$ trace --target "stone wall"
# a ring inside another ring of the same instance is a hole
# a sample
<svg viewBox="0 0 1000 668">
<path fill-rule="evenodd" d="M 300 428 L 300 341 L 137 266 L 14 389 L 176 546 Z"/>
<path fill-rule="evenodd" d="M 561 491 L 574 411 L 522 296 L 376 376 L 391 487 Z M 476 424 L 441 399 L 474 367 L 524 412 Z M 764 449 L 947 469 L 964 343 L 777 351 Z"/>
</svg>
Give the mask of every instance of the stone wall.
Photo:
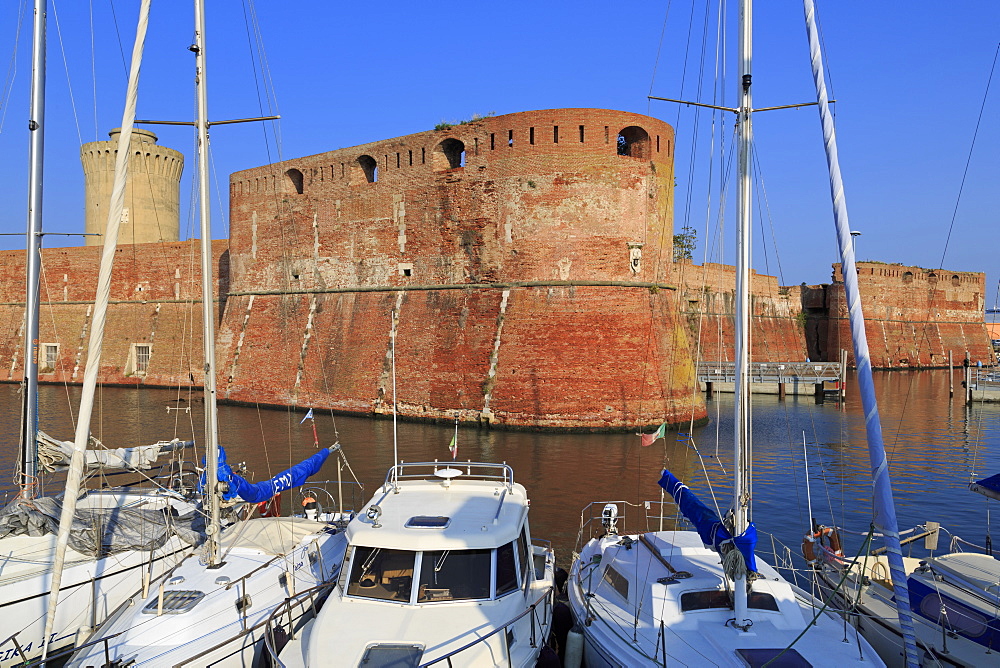
<svg viewBox="0 0 1000 668">
<path fill-rule="evenodd" d="M 324 406 L 359 412 L 387 412 L 391 401 L 391 335 L 395 329 L 398 399 L 404 415 L 446 420 L 455 416 L 513 427 L 611 429 L 703 418 L 704 405 L 690 394 L 693 366 L 673 288 L 665 283 L 672 257 L 673 129 L 661 121 L 630 113 L 588 109 L 565 109 L 511 114 L 247 170 L 231 176 L 232 285 L 220 335 L 220 359 L 238 361 L 220 389 L 223 399 Z"/>
<path fill-rule="evenodd" d="M 872 362 L 875 368 L 948 367 L 950 351 L 954 362 L 958 365 L 967 354 L 973 362 L 981 360 L 984 364 L 993 359 L 989 335 L 984 322 L 985 294 L 985 273 L 959 272 L 871 262 L 857 263 L 859 284 Z M 828 339 L 825 353 L 843 348 L 849 350 L 849 364 L 854 363 L 840 264 L 834 266 L 834 283 L 827 289 Z"/>
</svg>

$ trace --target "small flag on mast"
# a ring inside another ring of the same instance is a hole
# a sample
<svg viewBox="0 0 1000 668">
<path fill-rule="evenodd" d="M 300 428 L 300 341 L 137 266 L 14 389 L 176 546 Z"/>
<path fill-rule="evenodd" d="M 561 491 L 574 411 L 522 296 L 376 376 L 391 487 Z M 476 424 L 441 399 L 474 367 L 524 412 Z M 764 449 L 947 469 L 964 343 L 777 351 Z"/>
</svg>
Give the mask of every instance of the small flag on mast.
<svg viewBox="0 0 1000 668">
<path fill-rule="evenodd" d="M 451 441 L 449 445 L 449 449 L 454 460 L 457 456 L 457 430 Z"/>
<path fill-rule="evenodd" d="M 302 424 L 307 420 L 309 420 L 314 419 L 313 410 L 314 409 L 310 408 L 305 416 L 300 422 L 300 424 Z"/>
<path fill-rule="evenodd" d="M 665 436 L 666 428 L 666 423 L 663 423 L 653 434 L 640 434 L 641 438 L 641 446 L 646 447 L 650 446 L 656 440 Z"/>
</svg>

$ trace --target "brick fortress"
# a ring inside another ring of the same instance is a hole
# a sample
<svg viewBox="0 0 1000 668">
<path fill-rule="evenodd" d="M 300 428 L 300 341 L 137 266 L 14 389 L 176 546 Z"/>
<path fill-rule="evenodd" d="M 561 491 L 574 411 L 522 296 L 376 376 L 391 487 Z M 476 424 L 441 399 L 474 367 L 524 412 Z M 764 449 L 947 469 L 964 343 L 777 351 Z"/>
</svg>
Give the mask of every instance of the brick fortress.
<svg viewBox="0 0 1000 668">
<path fill-rule="evenodd" d="M 703 399 L 693 390 L 693 359 L 732 359 L 733 267 L 672 262 L 673 132 L 668 124 L 639 114 L 591 109 L 564 109 L 510 114 L 250 169 L 230 176 L 230 239 L 215 242 L 219 320 L 217 362 L 220 398 L 225 401 L 324 408 L 362 415 L 390 413 L 392 341 L 396 342 L 397 395 L 403 417 L 484 423 L 506 427 L 608 430 L 705 418 Z M 119 246 L 101 380 L 108 383 L 160 386 L 201 383 L 199 282 L 196 241 Z M 990 349 L 983 322 L 984 275 L 948 273 L 945 282 L 919 284 L 920 300 L 914 300 L 904 284 L 886 291 L 886 276 L 862 273 L 862 291 L 895 312 L 868 308 L 869 319 L 887 318 L 879 338 L 868 325 L 877 366 L 941 366 L 940 350 L 967 350 L 974 359 Z M 754 276 L 754 357 L 765 361 L 834 358 L 845 343 L 840 285 L 784 288 L 771 276 Z M 42 380 L 81 382 L 98 255 L 97 248 L 43 250 Z M 0 379 L 19 381 L 23 311 L 23 252 L 0 252 L 0 357 L 8 365 Z M 939 322 L 935 347 L 895 340 L 908 333 L 887 323 L 891 320 Z"/>
</svg>

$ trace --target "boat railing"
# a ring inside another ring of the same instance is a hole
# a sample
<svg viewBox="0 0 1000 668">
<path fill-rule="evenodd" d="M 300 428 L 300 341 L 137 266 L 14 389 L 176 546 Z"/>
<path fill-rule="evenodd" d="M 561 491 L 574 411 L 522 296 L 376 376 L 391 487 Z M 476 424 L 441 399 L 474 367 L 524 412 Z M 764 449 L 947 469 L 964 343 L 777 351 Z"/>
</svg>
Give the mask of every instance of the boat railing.
<svg viewBox="0 0 1000 668">
<path fill-rule="evenodd" d="M 485 635 L 479 637 L 463 646 L 444 655 L 427 662 L 419 664 L 419 668 L 425 668 L 445 662 L 447 666 L 451 667 L 453 657 L 471 648 L 484 643 L 493 636 L 505 630 L 526 616 L 530 614 L 531 620 L 530 646 L 535 649 L 540 645 L 539 636 L 544 632 L 545 620 L 551 618 L 551 612 L 554 601 L 554 588 L 550 586 L 530 606 L 510 620 Z M 540 643 L 546 642 L 544 636 Z"/>
<path fill-rule="evenodd" d="M 440 476 L 442 472 L 450 470 L 460 471 L 463 480 L 482 480 L 496 482 L 504 485 L 509 491 L 513 491 L 514 480 L 512 467 L 504 463 L 475 462 L 439 461 L 429 462 L 401 462 L 392 467 L 387 474 L 385 482 L 386 488 L 392 487 L 395 483 L 404 480 L 422 480 L 432 476 Z"/>
<path fill-rule="evenodd" d="M 312 588 L 304 590 L 287 599 L 273 610 L 267 620 L 264 635 L 265 648 L 270 656 L 272 665 L 278 668 L 286 668 L 278 655 L 288 641 L 292 640 L 310 618 L 314 617 L 332 591 L 339 585 L 334 580 Z M 532 618 L 530 641 L 532 649 L 538 647 L 540 642 L 545 643 L 545 638 L 538 639 L 544 631 L 545 621 L 551 617 L 554 600 L 554 587 L 549 586 L 529 607 L 502 625 L 455 650 L 426 663 L 420 664 L 419 668 L 424 668 L 444 661 L 448 666 L 452 666 L 452 657 L 482 643 L 530 614 Z M 296 617 L 296 610 L 301 614 Z"/>
<path fill-rule="evenodd" d="M 578 548 L 595 536 L 607 534 L 608 528 L 606 524 L 608 519 L 604 514 L 607 505 L 616 505 L 615 528 L 618 533 L 642 533 L 652 531 L 680 529 L 690 528 L 690 524 L 680 513 L 673 501 L 647 501 L 638 504 L 621 500 L 593 501 L 582 510 L 577 543 Z"/>
</svg>

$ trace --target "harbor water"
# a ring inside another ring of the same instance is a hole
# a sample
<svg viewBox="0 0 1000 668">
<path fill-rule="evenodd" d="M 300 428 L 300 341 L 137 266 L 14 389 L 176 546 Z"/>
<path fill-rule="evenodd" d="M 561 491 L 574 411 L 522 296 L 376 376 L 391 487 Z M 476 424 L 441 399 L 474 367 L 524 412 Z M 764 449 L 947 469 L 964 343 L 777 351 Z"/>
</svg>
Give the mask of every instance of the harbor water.
<svg viewBox="0 0 1000 668">
<path fill-rule="evenodd" d="M 709 403 L 709 423 L 692 431 L 671 432 L 648 448 L 640 447 L 638 436 L 627 434 L 567 434 L 515 432 L 463 427 L 458 430 L 458 460 L 507 462 L 530 494 L 533 536 L 553 541 L 560 565 L 568 566 L 579 528 L 581 508 L 592 501 L 659 502 L 658 474 L 665 465 L 709 503 L 713 494 L 723 511 L 728 507 L 732 466 L 732 395 L 716 395 Z M 963 405 L 959 373 L 955 374 L 956 397 L 949 397 L 948 371 L 877 372 L 875 379 L 901 530 L 931 520 L 973 544 L 985 545 L 990 527 L 996 525 L 988 500 L 967 490 L 969 481 L 1000 472 L 1000 406 L 992 404 Z M 753 518 L 760 531 L 769 533 L 796 552 L 809 523 L 803 439 L 807 455 L 813 516 L 818 522 L 867 531 L 872 519 L 869 467 L 860 402 L 852 378 L 845 404 L 829 399 L 820 404 L 812 397 L 757 396 L 753 401 Z M 92 434 L 108 447 L 124 447 L 174 438 L 201 440 L 203 403 L 198 391 L 99 389 Z M 264 480 L 315 451 L 312 425 L 300 411 L 220 406 L 220 437 L 231 463 L 245 462 L 250 480 Z M 393 421 L 337 416 L 316 410 L 314 419 L 320 446 L 340 441 L 352 471 L 365 489 L 355 496 L 358 505 L 372 494 L 393 462 Z M 398 423 L 398 457 L 404 461 L 451 460 L 448 446 L 456 430 L 448 424 Z M 20 386 L 0 385 L 0 492 L 11 498 L 19 427 Z M 39 401 L 41 428 L 54 437 L 71 440 L 79 387 L 42 386 Z M 317 478 L 336 479 L 338 469 L 332 457 Z M 861 537 L 845 536 L 845 552 L 859 548 Z M 57 491 L 58 481 L 52 481 L 47 492 Z"/>
</svg>

